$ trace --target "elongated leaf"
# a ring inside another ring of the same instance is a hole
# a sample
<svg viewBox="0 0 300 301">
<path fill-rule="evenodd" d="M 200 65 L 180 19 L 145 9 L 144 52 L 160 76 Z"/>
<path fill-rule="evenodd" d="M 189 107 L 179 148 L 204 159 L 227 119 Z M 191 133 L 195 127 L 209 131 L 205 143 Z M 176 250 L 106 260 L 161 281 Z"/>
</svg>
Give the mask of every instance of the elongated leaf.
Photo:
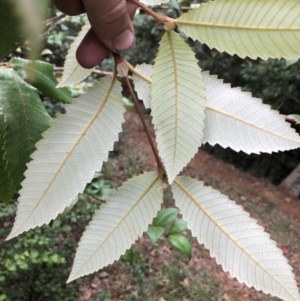
<svg viewBox="0 0 300 301">
<path fill-rule="evenodd" d="M 15 190 L 9 178 L 8 171 L 7 173 L 6 166 L 6 161 L 4 158 L 4 148 L 3 150 L 4 143 L 5 129 L 7 125 L 4 119 L 4 115 L 0 113 L 0 201 L 6 203 L 7 205 L 13 196 Z"/>
<path fill-rule="evenodd" d="M 187 230 L 187 225 L 186 221 L 182 220 L 183 219 L 178 219 L 172 226 L 170 230 L 170 234 L 176 234 L 181 232 Z"/>
<path fill-rule="evenodd" d="M 233 88 L 228 84 L 224 84 L 222 80 L 217 79 L 217 76 L 210 76 L 207 71 L 202 73 L 206 90 L 206 117 L 203 143 L 207 142 L 212 145 L 218 144 L 225 148 L 229 147 L 236 151 L 242 150 L 246 153 L 274 152 L 294 149 L 300 147 L 300 137 L 278 113 L 277 111 L 271 110 L 270 106 L 262 104 L 260 99 L 252 97 L 250 92 L 244 92 L 239 88 Z"/>
<path fill-rule="evenodd" d="M 1 15 L 0 24 L 0 30 L 1 34 L 0 45 L 0 60 L 2 60 L 3 56 L 8 55 L 12 51 L 16 49 L 24 42 L 25 38 L 21 31 L 21 27 L 13 11 L 13 1 L 6 0 L 2 0 L 0 3 L 0 17 Z"/>
<path fill-rule="evenodd" d="M 211 256 L 216 257 L 217 263 L 221 264 L 224 270 L 229 272 L 232 276 L 237 278 L 240 282 L 245 283 L 248 287 L 254 286 L 257 290 L 261 290 L 288 301 L 295 301 L 300 300 L 300 295 L 293 275 L 292 270 L 282 252 L 263 230 L 243 209 L 225 196 L 210 187 L 205 187 L 203 183 L 187 177 L 177 177 L 172 185 L 172 189 L 176 204 L 191 230 L 193 235 L 210 250 Z"/>
<path fill-rule="evenodd" d="M 25 82 L 14 70 L 3 67 L 0 67 L 1 86 L 0 93 L 0 103 L 2 106 L 2 112 L 5 117 L 5 121 L 7 125 L 5 129 L 4 144 L 4 158 L 6 162 L 6 170 L 13 189 L 9 191 L 15 191 L 19 190 L 21 182 L 24 178 L 23 174 L 26 169 L 26 163 L 28 163 L 31 155 L 35 149 L 35 143 L 42 138 L 41 134 L 49 127 L 49 123 L 51 119 L 48 114 L 41 101 L 37 90 Z"/>
<path fill-rule="evenodd" d="M 92 27 L 88 21 L 82 28 L 79 34 L 71 45 L 66 58 L 64 66 L 64 70 L 62 78 L 60 82 L 57 86 L 57 88 L 64 87 L 70 85 L 75 84 L 83 80 L 93 72 L 94 68 L 88 69 L 81 67 L 77 61 L 76 57 L 76 53 L 77 49 L 84 37 L 90 29 Z"/>
<path fill-rule="evenodd" d="M 233 1 L 223 0 L 205 2 L 200 7 L 182 15 L 176 22 L 181 30 L 190 37 L 201 42 L 206 44 L 211 48 L 215 48 L 222 52 L 225 51 L 231 55 L 236 54 L 243 58 L 247 56 L 254 59 L 258 57 L 265 59 L 270 58 L 283 58 L 290 59 L 300 56 L 300 2 L 297 0 L 250 0 L 237 0 Z"/>
<path fill-rule="evenodd" d="M 168 208 L 161 210 L 158 214 L 154 221 L 154 225 L 157 226 L 165 226 L 170 223 L 175 219 L 178 214 L 178 209 L 176 208 Z"/>
<path fill-rule="evenodd" d="M 36 145 L 37 150 L 32 156 L 33 161 L 28 164 L 28 169 L 25 174 L 26 178 L 22 183 L 16 220 L 9 239 L 27 230 L 51 221 L 69 205 L 79 192 L 82 192 L 87 182 L 90 182 L 93 178 L 95 171 L 100 170 L 104 160 L 107 160 L 109 151 L 113 149 L 114 142 L 118 140 L 118 134 L 121 130 L 121 125 L 124 120 L 123 114 L 124 110 L 121 98 L 121 87 L 115 75 L 112 79 L 108 78 L 102 79 L 98 85 L 66 107 L 67 114 L 59 116 L 50 129 L 43 134 L 44 138 Z"/>
<path fill-rule="evenodd" d="M 85 275 L 92 273 L 117 260 L 135 241 L 140 236 L 141 236 L 156 215 L 162 204 L 163 198 L 161 187 L 163 183 L 158 177 L 156 172 L 150 172 L 138 176 L 126 182 L 96 213 L 83 235 L 79 244 L 71 274 L 68 280 L 68 282 Z"/>
<path fill-rule="evenodd" d="M 174 32 L 166 32 L 161 41 L 158 53 L 154 67 L 153 80 L 151 87 L 151 103 L 153 122 L 156 131 L 158 150 L 166 169 L 168 178 L 170 184 L 177 175 L 191 159 L 197 151 L 203 137 L 204 119 L 205 119 L 204 108 L 205 96 L 201 73 L 193 53 L 180 36 Z"/>
<path fill-rule="evenodd" d="M 187 238 L 185 236 L 177 234 L 171 234 L 173 235 L 169 235 L 168 239 L 175 247 L 181 251 L 190 258 L 191 258 L 191 245 Z"/>
<path fill-rule="evenodd" d="M 24 80 L 30 80 L 30 83 L 46 96 L 54 100 L 59 101 L 65 103 L 70 103 L 71 97 L 70 93 L 67 88 L 59 88 L 61 89 L 56 88 L 57 81 L 53 73 L 53 65 L 45 62 L 39 61 L 32 62 L 32 61 L 19 58 L 13 58 L 10 62 L 14 70 L 17 71 Z M 29 76 L 34 73 L 33 77 Z"/>
<path fill-rule="evenodd" d="M 151 83 L 153 81 L 148 79 L 152 77 L 153 71 L 153 66 L 149 65 L 145 64 L 135 66 L 136 71 L 137 72 L 133 74 L 134 87 L 136 92 L 137 92 L 139 99 L 143 100 L 143 101 L 145 108 L 149 109 L 151 105 L 150 101 L 151 99 L 150 93 Z"/>
<path fill-rule="evenodd" d="M 154 245 L 157 241 L 164 233 L 165 229 L 163 227 L 159 227 L 155 226 L 155 227 L 152 226 L 148 228 L 147 233 L 150 239 L 151 239 L 152 245 Z"/>
<path fill-rule="evenodd" d="M 123 260 L 132 264 L 134 260 L 134 255 L 132 249 L 127 249 L 129 250 L 126 250 L 125 254 L 120 257 L 123 259 Z"/>
</svg>

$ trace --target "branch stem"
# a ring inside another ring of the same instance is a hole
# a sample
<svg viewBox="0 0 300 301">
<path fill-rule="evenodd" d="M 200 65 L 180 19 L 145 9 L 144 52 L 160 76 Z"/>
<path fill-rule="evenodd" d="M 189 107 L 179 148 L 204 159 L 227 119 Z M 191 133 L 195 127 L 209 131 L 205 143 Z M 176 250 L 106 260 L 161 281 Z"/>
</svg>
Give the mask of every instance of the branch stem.
<svg viewBox="0 0 300 301">
<path fill-rule="evenodd" d="M 154 18 L 166 31 L 170 31 L 176 28 L 175 20 L 172 18 L 170 18 L 159 14 L 155 12 L 144 4 L 142 3 L 138 0 L 129 0 L 132 2 L 142 9 Z"/>
<path fill-rule="evenodd" d="M 131 96 L 134 102 L 138 113 L 142 123 L 147 136 L 149 142 L 156 160 L 158 168 L 158 172 L 162 180 L 165 181 L 166 177 L 166 172 L 164 167 L 159 156 L 157 151 L 156 146 L 155 146 L 148 128 L 144 117 L 142 112 L 141 111 L 138 101 L 132 87 L 128 77 L 129 76 L 125 77 L 126 84 L 129 90 Z"/>
<path fill-rule="evenodd" d="M 152 83 L 152 79 L 146 76 L 133 67 L 129 62 L 125 61 L 126 64 L 129 70 L 134 74 L 146 81 L 151 84 Z"/>
</svg>

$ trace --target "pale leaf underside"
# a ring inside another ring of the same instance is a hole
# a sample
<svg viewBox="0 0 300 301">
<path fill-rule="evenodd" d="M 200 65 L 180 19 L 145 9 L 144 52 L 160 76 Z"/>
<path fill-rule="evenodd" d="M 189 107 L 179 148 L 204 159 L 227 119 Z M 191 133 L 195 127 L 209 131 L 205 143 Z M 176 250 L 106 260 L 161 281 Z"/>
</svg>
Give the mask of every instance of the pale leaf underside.
<svg viewBox="0 0 300 301">
<path fill-rule="evenodd" d="M 176 22 L 181 30 L 190 37 L 222 52 L 225 51 L 231 55 L 236 54 L 243 58 L 247 56 L 254 59 L 258 57 L 265 59 L 270 58 L 283 58 L 290 59 L 300 56 L 300 2 L 297 0 L 237 0 L 233 1 L 223 0 L 219 0 L 201 4 L 199 8 L 182 15 Z"/>
<path fill-rule="evenodd" d="M 263 230 L 254 219 L 250 218 L 248 213 L 225 196 L 210 187 L 205 187 L 202 182 L 186 177 L 177 177 L 172 185 L 172 190 L 176 204 L 193 235 L 210 250 L 211 256 L 216 258 L 217 263 L 221 264 L 224 270 L 229 272 L 232 276 L 237 278 L 241 282 L 249 286 L 281 298 L 288 301 L 298 301 L 300 297 L 296 283 L 293 275 L 292 270 L 282 252 Z"/>
<path fill-rule="evenodd" d="M 135 66 L 136 73 L 133 73 L 133 75 L 134 87 L 137 93 L 139 98 L 143 101 L 145 108 L 149 109 L 151 105 L 151 98 L 150 94 L 151 84 L 152 80 L 150 78 L 152 77 L 153 71 L 153 67 L 154 66 L 143 63 L 145 64 L 137 65 Z"/>
<path fill-rule="evenodd" d="M 148 227 L 160 209 L 163 199 L 163 190 L 161 188 L 163 183 L 159 178 L 156 172 L 152 172 L 143 174 L 131 179 L 120 187 L 116 193 L 98 210 L 84 233 L 79 244 L 71 274 L 68 281 L 69 282 L 77 278 L 94 272 L 119 259 L 125 252 Z"/>
<path fill-rule="evenodd" d="M 222 80 L 218 79 L 217 76 L 212 76 L 207 72 L 202 73 L 206 90 L 206 116 L 203 143 L 207 142 L 212 145 L 218 144 L 225 148 L 229 147 L 236 151 L 243 151 L 248 154 L 264 152 L 269 153 L 294 149 L 300 147 L 300 137 L 290 125 L 277 111 L 271 110 L 270 106 L 263 104 L 260 99 L 252 97 L 251 93 L 247 92 L 243 92 L 240 88 L 231 88 L 230 84 L 224 84 Z"/>
<path fill-rule="evenodd" d="M 212 145 L 218 144 L 225 148 L 229 147 L 236 151 L 242 151 L 246 153 L 260 153 L 264 152 L 269 153 L 294 149 L 300 147 L 300 137 L 285 119 L 279 115 L 277 111 L 271 110 L 270 106 L 263 104 L 260 99 L 252 97 L 250 92 L 244 92 L 239 88 L 231 88 L 230 84 L 224 84 L 223 80 L 219 79 L 214 75 L 210 75 L 209 72 L 202 72 L 206 92 L 205 113 L 206 113 L 203 143 L 208 143 Z M 152 66 L 147 65 L 148 72 L 142 72 L 142 69 L 138 69 L 141 75 L 135 77 L 140 79 L 137 88 L 149 85 L 153 82 L 149 74 Z M 151 97 L 146 101 L 151 103 Z M 134 84 L 138 80 L 134 78 Z"/>
<path fill-rule="evenodd" d="M 205 115 L 204 114 L 205 90 L 201 80 L 202 76 L 194 54 L 180 36 L 174 32 L 167 32 L 161 40 L 158 54 L 155 61 L 151 91 L 151 105 L 153 120 L 156 132 L 156 139 L 159 153 L 167 172 L 169 183 L 171 183 L 177 175 L 187 164 L 197 152 L 203 137 L 203 132 Z"/>
<path fill-rule="evenodd" d="M 22 183 L 16 219 L 11 233 L 8 239 L 13 237 L 33 227 L 48 223 L 66 208 L 93 178 L 95 172 L 101 169 L 103 161 L 107 160 L 109 151 L 113 149 L 114 142 L 118 140 L 118 133 L 122 130 L 121 126 L 124 120 L 124 110 L 121 98 L 121 87 L 115 76 L 103 79 L 86 94 L 74 100 L 71 105 L 66 106 L 67 113 L 58 117 L 53 123 L 51 128 L 43 134 L 44 138 L 36 144 L 37 149 L 32 156 L 32 160 L 28 165 L 28 169 L 25 173 L 26 178 Z"/>
<path fill-rule="evenodd" d="M 93 72 L 94 68 L 88 69 L 81 67 L 77 61 L 76 57 L 76 53 L 77 49 L 84 37 L 90 29 L 92 27 L 88 21 L 82 28 L 79 34 L 75 39 L 71 45 L 65 60 L 63 76 L 60 82 L 57 86 L 58 88 L 70 85 L 75 84 L 83 80 Z"/>
</svg>

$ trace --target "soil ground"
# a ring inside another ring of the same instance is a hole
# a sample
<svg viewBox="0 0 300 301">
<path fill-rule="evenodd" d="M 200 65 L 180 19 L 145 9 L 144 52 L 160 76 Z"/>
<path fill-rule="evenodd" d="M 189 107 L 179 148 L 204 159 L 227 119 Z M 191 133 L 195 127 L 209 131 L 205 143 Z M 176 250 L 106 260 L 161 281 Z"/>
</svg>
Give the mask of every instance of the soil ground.
<svg viewBox="0 0 300 301">
<path fill-rule="evenodd" d="M 110 290 L 111 300 L 155 300 L 159 301 L 168 300 L 223 300 L 228 301 L 242 300 L 246 301 L 263 300 L 280 300 L 262 294 L 239 283 L 227 273 L 223 272 L 221 267 L 209 256 L 209 252 L 192 237 L 192 258 L 189 262 L 185 258 L 179 265 L 180 269 L 178 273 L 180 278 L 177 283 L 171 281 L 172 275 L 169 271 L 169 267 L 178 259 L 176 253 L 172 247 L 164 241 L 153 247 L 145 235 L 135 244 L 134 249 L 147 258 L 147 273 L 143 275 L 146 288 L 142 293 L 137 287 L 138 280 L 128 274 L 128 269 L 124 268 L 124 264 L 116 263 L 103 270 L 91 279 L 91 283 L 83 288 L 84 294 L 83 299 L 87 300 L 101 290 Z M 299 288 L 300 286 L 300 201 L 283 190 L 263 179 L 259 179 L 238 170 L 201 150 L 197 154 L 183 171 L 182 174 L 198 179 L 227 195 L 239 204 L 271 234 L 271 238 L 276 241 L 293 268 Z M 147 138 L 140 121 L 134 111 L 129 111 L 126 116 L 127 121 L 124 125 L 124 131 L 118 144 L 119 152 L 125 157 L 131 156 L 137 160 L 135 167 L 137 173 L 154 170 L 156 166 L 155 160 L 148 143 Z M 205 291 L 208 297 L 203 298 L 191 293 L 196 280 L 204 282 L 208 279 L 216 279 L 219 287 L 213 297 L 208 293 L 215 284 L 213 280 L 205 285 L 209 287 Z M 123 169 L 116 166 L 120 162 L 113 162 L 118 159 L 112 159 L 111 163 L 117 167 L 114 175 L 116 183 L 123 181 L 126 176 Z M 179 288 L 170 286 L 170 282 L 186 290 L 186 295 L 178 293 Z M 174 205 L 171 196 L 167 195 L 165 204 Z M 151 284 L 152 279 L 159 279 L 160 284 Z M 201 279 L 196 277 L 205 273 Z"/>
</svg>

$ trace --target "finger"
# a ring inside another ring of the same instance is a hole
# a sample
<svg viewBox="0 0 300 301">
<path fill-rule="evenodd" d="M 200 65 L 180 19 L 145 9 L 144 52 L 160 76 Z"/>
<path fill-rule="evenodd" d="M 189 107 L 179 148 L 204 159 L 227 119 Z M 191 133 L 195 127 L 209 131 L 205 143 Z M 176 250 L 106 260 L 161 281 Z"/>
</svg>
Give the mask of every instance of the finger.
<svg viewBox="0 0 300 301">
<path fill-rule="evenodd" d="M 78 48 L 76 54 L 77 60 L 81 66 L 88 69 L 96 66 L 102 62 L 108 55 L 111 51 L 100 42 L 93 30 L 90 30 L 84 38 Z M 137 7 L 136 5 L 130 2 L 127 2 L 127 7 L 128 13 L 131 19 L 133 18 Z"/>
<path fill-rule="evenodd" d="M 76 57 L 79 64 L 83 67 L 88 69 L 96 66 L 102 62 L 108 55 L 111 51 L 105 46 L 103 45 L 97 37 L 94 31 L 91 29 L 86 35 L 78 47 L 76 53 Z"/>
<path fill-rule="evenodd" d="M 85 9 L 83 4 L 81 0 L 54 0 L 54 3 L 57 8 L 64 13 L 68 15 L 76 15 L 81 14 L 85 12 Z"/>
<path fill-rule="evenodd" d="M 102 43 L 113 52 L 122 52 L 127 50 L 131 48 L 134 44 L 135 40 L 134 35 L 134 31 L 132 23 L 129 15 L 127 9 L 126 1 L 124 0 L 94 1 L 96 0 L 83 0 L 84 5 L 90 21 L 91 25 L 97 36 Z"/>
</svg>

